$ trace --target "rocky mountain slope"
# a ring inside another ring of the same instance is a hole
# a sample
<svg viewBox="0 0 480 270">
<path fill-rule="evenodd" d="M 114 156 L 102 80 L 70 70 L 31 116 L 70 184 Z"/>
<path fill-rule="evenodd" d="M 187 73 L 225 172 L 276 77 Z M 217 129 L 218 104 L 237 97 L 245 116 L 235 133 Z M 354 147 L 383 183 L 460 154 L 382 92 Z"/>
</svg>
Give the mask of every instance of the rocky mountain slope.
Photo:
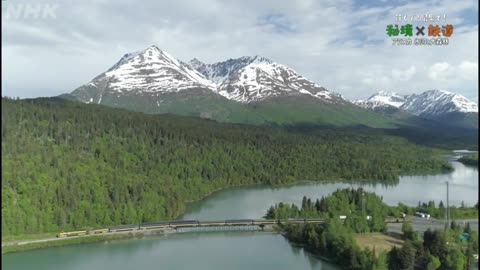
<svg viewBox="0 0 480 270">
<path fill-rule="evenodd" d="M 474 127 L 478 120 L 478 105 L 474 102 L 461 95 L 442 90 L 429 90 L 419 94 L 401 95 L 391 92 L 381 91 L 373 95 L 365 101 L 361 100 L 353 102 L 362 107 L 370 109 L 384 114 L 395 115 L 407 113 L 427 119 L 448 123 L 453 125 L 458 124 L 470 126 Z"/>
<path fill-rule="evenodd" d="M 154 45 L 142 51 L 126 54 L 112 67 L 64 97 L 87 103 L 94 103 L 151 113 L 169 113 L 203 117 L 220 121 L 258 124 L 265 123 L 309 123 L 382 126 L 391 124 L 390 121 L 377 114 L 356 106 L 338 94 L 328 90 L 305 78 L 289 67 L 259 56 L 237 58 L 207 65 L 196 58 L 187 63 L 173 57 Z"/>
</svg>

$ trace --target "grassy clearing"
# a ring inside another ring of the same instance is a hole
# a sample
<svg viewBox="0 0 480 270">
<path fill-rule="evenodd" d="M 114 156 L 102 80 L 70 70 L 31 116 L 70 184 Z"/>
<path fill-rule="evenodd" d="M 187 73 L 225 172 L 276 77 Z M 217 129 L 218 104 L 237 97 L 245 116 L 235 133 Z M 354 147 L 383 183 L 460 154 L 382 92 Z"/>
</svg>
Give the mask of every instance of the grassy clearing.
<svg viewBox="0 0 480 270">
<path fill-rule="evenodd" d="M 362 234 L 355 234 L 354 238 L 359 247 L 363 249 L 367 248 L 371 250 L 374 249 L 377 257 L 381 252 L 385 251 L 387 252 L 391 250 L 394 246 L 401 247 L 404 241 L 398 237 L 393 235 L 389 235 L 381 233 L 366 233 Z"/>
</svg>

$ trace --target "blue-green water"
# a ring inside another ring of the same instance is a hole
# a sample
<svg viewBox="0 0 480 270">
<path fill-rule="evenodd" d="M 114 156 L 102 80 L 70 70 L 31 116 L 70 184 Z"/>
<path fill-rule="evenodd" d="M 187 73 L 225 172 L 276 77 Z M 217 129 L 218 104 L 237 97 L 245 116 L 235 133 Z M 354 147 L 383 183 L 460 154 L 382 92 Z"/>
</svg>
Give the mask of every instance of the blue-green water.
<svg viewBox="0 0 480 270">
<path fill-rule="evenodd" d="M 185 233 L 151 237 L 137 240 L 119 240 L 107 242 L 45 249 L 2 255 L 2 269 L 13 270 L 33 269 L 38 270 L 48 270 L 113 269 L 117 270 L 130 269 L 252 269 L 321 269 L 332 270 L 338 268 L 322 261 L 289 244 L 281 235 L 255 232 L 219 232 L 215 233 Z M 249 187 L 229 189 L 216 193 L 202 201 L 191 205 L 183 218 L 188 219 L 194 218 L 204 220 L 236 218 L 255 218 L 262 217 L 269 206 L 280 201 L 294 203 L 300 203 L 303 196 L 317 198 L 330 193 L 339 188 L 360 186 L 358 184 L 338 183 L 325 183 L 323 184 L 307 184 L 276 188 L 264 187 Z M 416 176 L 402 177 L 399 184 L 395 186 L 369 185 L 363 186 L 368 190 L 376 192 L 383 196 L 385 202 L 395 205 L 399 202 L 416 206 L 418 201 L 445 200 L 446 192 L 445 181 L 450 181 L 450 201 L 459 206 L 462 200 L 468 205 L 474 205 L 478 200 L 478 168 L 468 167 L 453 161 L 454 172 L 447 174 L 431 176 Z"/>
<path fill-rule="evenodd" d="M 338 268 L 325 263 L 307 254 L 301 249 L 290 245 L 285 238 L 277 234 L 250 232 L 233 232 L 229 233 L 206 233 L 202 234 L 186 233 L 174 234 L 162 237 L 150 237 L 138 240 L 119 240 L 108 243 L 89 244 L 46 249 L 10 254 L 2 256 L 2 269 L 66 270 L 105 269 L 239 269 L 316 269 L 333 270 Z"/>
<path fill-rule="evenodd" d="M 414 207 L 419 201 L 426 202 L 433 200 L 438 204 L 442 200 L 446 204 L 446 181 L 449 181 L 450 204 L 460 206 L 463 200 L 466 206 L 474 206 L 478 201 L 478 171 L 477 167 L 466 166 L 459 162 L 450 162 L 455 171 L 445 174 L 422 176 L 407 176 L 401 177 L 399 183 L 394 186 L 388 186 L 381 184 L 365 184 L 341 182 L 315 184 L 305 184 L 274 188 L 266 186 L 243 187 L 224 190 L 215 194 L 200 202 L 191 205 L 183 218 L 188 219 L 211 220 L 232 218 L 261 218 L 270 206 L 279 202 L 294 203 L 300 206 L 303 195 L 312 198 L 320 198 L 328 195 L 340 188 L 357 187 L 362 187 L 383 197 L 384 202 L 390 205 L 396 205 L 400 202 Z"/>
</svg>

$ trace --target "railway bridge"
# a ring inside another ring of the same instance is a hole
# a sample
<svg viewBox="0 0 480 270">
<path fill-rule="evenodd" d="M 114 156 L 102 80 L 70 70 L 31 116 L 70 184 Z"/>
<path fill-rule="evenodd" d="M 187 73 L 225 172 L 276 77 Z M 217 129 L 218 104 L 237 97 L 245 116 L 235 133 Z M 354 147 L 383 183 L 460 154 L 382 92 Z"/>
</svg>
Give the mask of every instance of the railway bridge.
<svg viewBox="0 0 480 270">
<path fill-rule="evenodd" d="M 84 235 L 90 235 L 108 233 L 112 233 L 132 231 L 160 230 L 167 231 L 175 231 L 179 232 L 188 231 L 230 230 L 254 230 L 263 229 L 268 226 L 269 228 L 274 225 L 287 224 L 320 224 L 325 222 L 325 219 L 305 218 L 301 219 L 242 219 L 220 220 L 205 221 L 193 220 L 181 220 L 167 221 L 147 222 L 138 224 L 128 225 L 110 226 L 112 227 L 85 230 L 65 232 L 58 233 L 57 237 L 64 237 Z M 386 222 L 399 222 L 399 219 L 388 221 L 387 219 Z"/>
<path fill-rule="evenodd" d="M 125 225 L 110 227 L 108 232 L 114 232 L 136 230 L 142 231 L 143 230 L 161 229 L 170 230 L 175 230 L 180 232 L 193 229 L 198 231 L 219 230 L 252 230 L 263 229 L 268 226 L 283 224 L 316 224 L 323 223 L 325 219 L 290 219 L 286 220 L 272 219 L 233 219 L 231 220 L 213 220 L 209 221 L 189 220 L 165 221 L 142 223 L 138 225 Z"/>
</svg>

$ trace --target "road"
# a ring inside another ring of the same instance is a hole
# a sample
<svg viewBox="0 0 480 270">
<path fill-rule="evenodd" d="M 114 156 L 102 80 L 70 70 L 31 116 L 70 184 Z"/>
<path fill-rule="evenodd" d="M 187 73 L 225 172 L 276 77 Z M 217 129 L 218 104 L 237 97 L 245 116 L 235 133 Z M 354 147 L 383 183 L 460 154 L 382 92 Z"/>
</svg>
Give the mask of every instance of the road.
<svg viewBox="0 0 480 270">
<path fill-rule="evenodd" d="M 445 225 L 444 220 L 441 220 L 432 218 L 428 219 L 417 217 L 412 217 L 411 224 L 414 230 L 420 232 L 422 235 L 428 228 L 432 229 L 443 229 Z M 467 222 L 470 223 L 471 229 L 478 232 L 478 219 L 469 219 L 467 220 L 454 220 L 459 225 L 464 226 Z M 402 223 L 388 223 L 387 228 L 389 232 L 401 233 Z"/>
</svg>

